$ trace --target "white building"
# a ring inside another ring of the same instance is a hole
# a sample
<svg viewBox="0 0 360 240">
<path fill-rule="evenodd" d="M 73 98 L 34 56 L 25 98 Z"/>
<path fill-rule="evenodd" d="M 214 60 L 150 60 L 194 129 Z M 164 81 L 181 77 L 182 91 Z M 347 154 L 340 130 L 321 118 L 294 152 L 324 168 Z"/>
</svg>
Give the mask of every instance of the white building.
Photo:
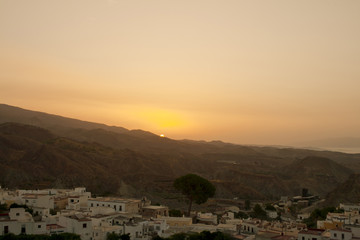
<svg viewBox="0 0 360 240">
<path fill-rule="evenodd" d="M 266 213 L 269 218 L 274 219 L 278 217 L 278 213 L 275 211 L 266 210 Z"/>
<path fill-rule="evenodd" d="M 66 232 L 73 233 L 80 235 L 82 240 L 92 240 L 93 233 L 92 222 L 89 218 L 81 214 L 73 214 L 75 215 L 65 216 L 60 216 L 58 225 L 62 226 L 66 228 Z"/>
<path fill-rule="evenodd" d="M 346 203 L 340 203 L 339 207 L 342 209 L 344 209 L 344 211 L 360 211 L 360 204 Z"/>
<path fill-rule="evenodd" d="M 199 223 L 208 224 L 217 225 L 218 221 L 217 220 L 217 215 L 215 215 L 211 213 L 197 213 L 197 222 Z"/>
<path fill-rule="evenodd" d="M 244 220 L 241 226 L 241 232 L 249 233 L 254 234 L 255 234 L 259 231 L 260 227 L 261 220 Z"/>
<path fill-rule="evenodd" d="M 165 237 L 165 232 L 169 227 L 169 226 L 166 222 L 166 220 L 154 219 L 153 219 L 148 222 L 148 234 L 149 236 L 153 236 L 157 235 L 161 237 Z"/>
<path fill-rule="evenodd" d="M 322 240 L 323 238 L 323 236 L 324 230 L 320 229 L 307 229 L 300 231 L 298 234 L 298 240 Z"/>
<path fill-rule="evenodd" d="M 341 229 L 332 229 L 334 230 L 330 230 L 330 235 L 331 235 L 330 239 L 335 240 L 351 240 L 353 236 L 351 230 Z"/>
<path fill-rule="evenodd" d="M 1 216 L 0 221 L 0 235 L 3 235 L 8 233 L 12 233 L 16 235 L 21 234 L 45 234 L 47 233 L 46 224 L 45 222 L 35 222 L 32 217 L 30 213 L 26 212 L 24 208 L 11 208 L 9 213 L 8 216 Z"/>
<path fill-rule="evenodd" d="M 54 209 L 54 196 L 52 196 L 44 194 L 29 194 L 27 193 L 20 196 L 21 200 L 21 204 L 24 204 L 30 207 L 45 208 L 50 209 Z"/>
<path fill-rule="evenodd" d="M 69 196 L 68 199 L 68 203 L 66 207 L 66 209 L 70 209 L 77 210 L 84 209 L 88 208 L 88 201 L 89 197 L 86 195 L 79 195 L 77 196 Z"/>
</svg>

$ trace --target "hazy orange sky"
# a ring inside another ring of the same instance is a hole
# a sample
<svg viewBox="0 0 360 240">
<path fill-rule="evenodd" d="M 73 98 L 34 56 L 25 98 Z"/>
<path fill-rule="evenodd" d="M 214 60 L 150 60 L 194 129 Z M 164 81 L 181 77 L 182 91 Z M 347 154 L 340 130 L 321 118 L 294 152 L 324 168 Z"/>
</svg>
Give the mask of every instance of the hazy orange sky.
<svg viewBox="0 0 360 240">
<path fill-rule="evenodd" d="M 0 102 L 29 109 L 134 129 L 144 129 L 176 139 L 219 139 L 229 142 L 253 144 L 284 144 L 331 137 L 360 137 L 360 0 L 303 0 L 299 1 L 279 0 L 218 1 L 204 0 L 141 0 L 124 1 L 120 0 L 0 0 Z"/>
</svg>

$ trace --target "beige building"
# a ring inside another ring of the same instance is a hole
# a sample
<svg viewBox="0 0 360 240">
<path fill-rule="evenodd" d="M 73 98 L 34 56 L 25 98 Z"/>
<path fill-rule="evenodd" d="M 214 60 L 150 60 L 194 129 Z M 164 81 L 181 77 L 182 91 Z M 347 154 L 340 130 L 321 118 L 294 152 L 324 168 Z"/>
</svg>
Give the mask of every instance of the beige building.
<svg viewBox="0 0 360 240">
<path fill-rule="evenodd" d="M 169 216 L 169 211 L 168 207 L 164 206 L 144 206 L 146 207 L 142 207 L 141 211 L 141 215 L 145 218 L 149 219 L 150 218 L 156 218 L 159 216 Z"/>
<path fill-rule="evenodd" d="M 165 220 L 167 224 L 171 227 L 177 227 L 188 226 L 192 225 L 192 218 L 186 217 L 160 217 L 157 219 L 161 220 Z"/>
<path fill-rule="evenodd" d="M 114 198 L 108 197 L 101 197 L 99 198 L 92 198 L 88 199 L 88 206 L 89 208 L 98 207 L 106 207 L 113 208 L 118 212 L 136 213 L 140 213 L 141 205 L 142 204 L 141 200 L 131 199 Z"/>
</svg>

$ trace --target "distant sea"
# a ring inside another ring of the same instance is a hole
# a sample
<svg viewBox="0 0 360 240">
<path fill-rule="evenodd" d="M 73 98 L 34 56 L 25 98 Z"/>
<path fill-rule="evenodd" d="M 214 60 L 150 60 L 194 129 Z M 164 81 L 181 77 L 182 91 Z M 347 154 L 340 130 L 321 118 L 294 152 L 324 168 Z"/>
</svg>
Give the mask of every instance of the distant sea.
<svg viewBox="0 0 360 240">
<path fill-rule="evenodd" d="M 332 151 L 347 153 L 353 154 L 356 153 L 360 154 L 360 147 L 356 148 L 333 148 L 325 147 L 321 149 Z"/>
</svg>

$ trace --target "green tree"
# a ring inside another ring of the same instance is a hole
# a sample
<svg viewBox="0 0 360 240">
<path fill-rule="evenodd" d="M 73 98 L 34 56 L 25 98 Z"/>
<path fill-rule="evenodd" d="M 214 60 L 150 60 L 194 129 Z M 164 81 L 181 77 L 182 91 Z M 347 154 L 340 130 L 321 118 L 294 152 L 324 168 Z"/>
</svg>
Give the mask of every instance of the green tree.
<svg viewBox="0 0 360 240">
<path fill-rule="evenodd" d="M 7 205 L 5 202 L 4 204 L 0 204 L 0 213 L 4 212 L 8 210 Z"/>
<path fill-rule="evenodd" d="M 119 234 L 115 233 L 108 233 L 107 236 L 106 240 L 119 240 L 120 238 Z"/>
<path fill-rule="evenodd" d="M 309 218 L 303 220 L 305 221 L 303 221 L 308 227 L 309 228 L 316 228 L 317 222 L 319 220 L 325 220 L 329 212 L 340 212 L 334 207 L 327 207 L 320 209 L 316 209 L 312 211 Z"/>
<path fill-rule="evenodd" d="M 249 199 L 246 199 L 245 202 L 245 210 L 250 210 L 251 208 L 251 203 Z"/>
<path fill-rule="evenodd" d="M 267 205 L 266 203 L 265 210 L 273 211 L 276 211 L 276 208 L 270 204 L 268 203 Z"/>
<path fill-rule="evenodd" d="M 194 174 L 188 174 L 178 178 L 174 181 L 174 185 L 175 189 L 181 191 L 183 195 L 184 195 L 188 198 L 189 202 L 188 212 L 188 216 L 190 216 L 190 213 L 193 201 L 197 204 L 201 204 L 206 202 L 209 197 L 213 197 L 215 194 L 216 189 L 214 185 L 212 184 L 206 179 Z"/>
<path fill-rule="evenodd" d="M 252 217 L 262 219 L 266 219 L 267 217 L 266 211 L 262 209 L 262 207 L 258 204 L 256 204 L 253 209 L 252 213 L 251 214 Z"/>
<path fill-rule="evenodd" d="M 26 212 L 29 212 L 32 216 L 33 214 L 33 209 L 29 208 L 27 205 L 14 203 L 12 204 L 11 204 L 9 208 L 24 208 Z"/>
<path fill-rule="evenodd" d="M 169 216 L 172 217 L 182 217 L 182 215 L 183 215 L 181 211 L 176 209 L 172 209 L 170 210 L 169 211 Z"/>
<path fill-rule="evenodd" d="M 178 233 L 173 235 L 168 239 L 173 240 L 185 240 L 187 236 L 185 233 Z"/>
<path fill-rule="evenodd" d="M 126 234 L 120 235 L 120 240 L 130 240 L 130 233 Z"/>
<path fill-rule="evenodd" d="M 239 212 L 235 213 L 237 212 L 234 213 L 234 217 L 240 219 L 246 219 L 250 217 L 244 212 L 240 211 Z"/>
</svg>

